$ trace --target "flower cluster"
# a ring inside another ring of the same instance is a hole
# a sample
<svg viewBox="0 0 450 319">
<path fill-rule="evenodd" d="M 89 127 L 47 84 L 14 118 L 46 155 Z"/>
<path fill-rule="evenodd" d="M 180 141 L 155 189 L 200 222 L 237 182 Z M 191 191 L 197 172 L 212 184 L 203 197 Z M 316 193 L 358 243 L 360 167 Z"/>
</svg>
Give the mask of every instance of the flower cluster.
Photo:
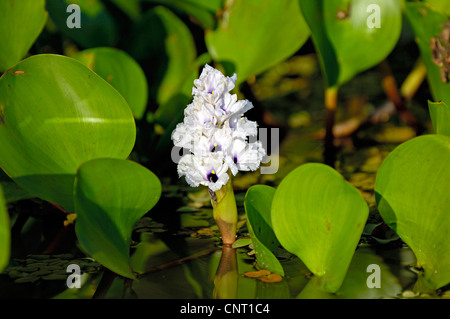
<svg viewBox="0 0 450 319">
<path fill-rule="evenodd" d="M 172 134 L 174 145 L 182 148 L 189 149 L 191 153 L 182 156 L 178 164 L 178 174 L 185 177 L 189 185 L 195 187 L 202 185 L 208 186 L 211 191 L 217 191 L 228 182 L 229 177 L 228 170 L 234 175 L 239 171 L 256 170 L 265 155 L 265 151 L 260 141 L 249 143 L 249 136 L 257 136 L 257 123 L 244 117 L 243 113 L 252 108 L 252 103 L 247 100 L 238 100 L 237 95 L 229 93 L 235 86 L 236 74 L 232 77 L 226 77 L 219 71 L 206 64 L 200 76 L 194 83 L 194 87 L 192 93 L 194 97 L 193 102 L 187 106 L 184 112 L 184 121 L 178 124 Z"/>
</svg>

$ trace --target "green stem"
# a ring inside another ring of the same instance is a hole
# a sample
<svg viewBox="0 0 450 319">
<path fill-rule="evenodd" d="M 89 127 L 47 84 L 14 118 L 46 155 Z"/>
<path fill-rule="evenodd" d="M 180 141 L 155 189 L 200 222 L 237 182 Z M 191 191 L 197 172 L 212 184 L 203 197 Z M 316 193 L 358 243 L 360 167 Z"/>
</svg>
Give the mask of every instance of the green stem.
<svg viewBox="0 0 450 319">
<path fill-rule="evenodd" d="M 222 238 L 223 243 L 226 245 L 232 245 L 236 239 L 237 223 L 238 218 L 236 201 L 235 199 L 234 192 L 232 187 L 231 178 L 230 178 L 227 184 L 222 187 L 222 188 L 215 192 L 210 192 L 212 200 L 213 211 L 213 215 L 217 225 L 218 225 Z"/>
</svg>

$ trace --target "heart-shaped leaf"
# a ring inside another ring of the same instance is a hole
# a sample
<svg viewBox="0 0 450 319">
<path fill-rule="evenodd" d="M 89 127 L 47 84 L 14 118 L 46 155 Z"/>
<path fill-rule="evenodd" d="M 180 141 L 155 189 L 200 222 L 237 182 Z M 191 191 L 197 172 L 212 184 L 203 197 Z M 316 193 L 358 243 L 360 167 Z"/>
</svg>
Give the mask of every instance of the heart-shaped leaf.
<svg viewBox="0 0 450 319">
<path fill-rule="evenodd" d="M 315 1 L 305 0 L 299 0 L 303 12 L 312 33 L 312 37 L 319 54 L 327 81 L 329 87 L 339 86 L 347 82 L 357 74 L 370 68 L 379 63 L 389 55 L 397 43 L 401 32 L 402 22 L 401 0 L 319 0 Z"/>
<path fill-rule="evenodd" d="M 75 183 L 75 210 L 77 214 L 76 225 L 76 231 L 77 237 L 84 251 L 106 267 L 120 275 L 130 278 L 134 277 L 130 267 L 129 249 L 133 226 L 145 214 L 157 203 L 161 194 L 161 184 L 158 178 L 150 171 L 137 163 L 125 160 L 115 159 L 95 159 L 82 165 L 78 171 Z"/>
<path fill-rule="evenodd" d="M 0 3 L 0 10 L 1 14 L 0 25 L 0 71 L 4 71 L 20 61 L 26 54 L 41 32 L 47 19 L 47 13 L 45 10 L 45 0 L 23 0 L 19 1 L 13 0 L 2 0 Z"/>
<path fill-rule="evenodd" d="M 375 185 L 376 199 L 379 211 L 383 219 L 411 248 L 414 252 L 418 262 L 424 269 L 424 277 L 429 287 L 435 289 L 450 283 L 450 243 L 449 239 L 450 221 L 448 214 L 450 210 L 450 172 L 449 168 L 450 158 L 450 137 L 442 135 L 425 135 L 413 139 L 400 145 L 384 160 L 378 172 Z"/>
<path fill-rule="evenodd" d="M 126 159 L 134 146 L 136 131 L 134 119 L 129 106 L 121 95 L 105 81 L 78 61 L 67 57 L 55 55 L 36 55 L 22 61 L 0 78 L 0 166 L 17 184 L 34 195 L 59 205 L 69 212 L 73 210 L 73 181 L 78 167 L 88 160 L 101 157 Z"/>
<path fill-rule="evenodd" d="M 429 101 L 428 103 L 430 115 L 436 134 L 440 134 L 450 136 L 450 108 L 446 103 L 442 102 L 433 102 Z"/>
<path fill-rule="evenodd" d="M 284 271 L 279 261 L 272 252 L 276 248 L 280 245 L 272 229 L 271 214 L 271 210 L 272 200 L 275 193 L 275 189 L 271 187 L 263 185 L 256 185 L 249 188 L 245 197 L 244 203 L 247 219 L 247 226 L 251 236 L 256 255 L 258 266 L 262 269 L 266 269 L 274 273 L 284 276 Z"/>
<path fill-rule="evenodd" d="M 0 185 L 0 274 L 4 269 L 8 265 L 10 256 L 10 225 L 8 212 L 6 206 L 6 202 L 3 195 L 3 191 Z"/>
<path fill-rule="evenodd" d="M 245 1 L 228 1 L 217 29 L 207 31 L 205 39 L 208 50 L 215 61 L 220 63 L 225 69 L 228 74 L 238 73 L 237 84 L 247 80 L 250 76 L 259 74 L 294 54 L 308 39 L 310 32 L 304 20 L 297 1 L 285 0 L 247 0 Z"/>
<path fill-rule="evenodd" d="M 62 34 L 66 35 L 83 48 L 90 48 L 103 46 L 107 46 L 111 47 L 115 45 L 118 39 L 118 29 L 113 16 L 107 9 L 101 0 L 46 0 L 46 7 L 52 20 Z M 73 4 L 78 6 L 77 9 L 68 6 Z"/>
<path fill-rule="evenodd" d="M 448 37 L 450 25 L 444 25 L 449 19 L 443 14 L 432 9 L 429 4 L 421 2 L 407 2 L 405 5 L 405 11 L 414 33 L 417 44 L 420 50 L 421 56 L 427 70 L 427 78 L 430 85 L 432 94 L 435 101 L 442 101 L 450 105 L 450 64 L 445 61 L 446 57 L 442 50 L 450 50 L 450 43 Z"/>
<path fill-rule="evenodd" d="M 300 166 L 287 175 L 280 184 L 275 193 L 272 204 L 272 223 L 275 234 L 283 247 L 300 258 L 312 273 L 320 279 L 321 285 L 325 291 L 336 292 L 342 284 L 353 255 L 362 233 L 369 211 L 367 204 L 357 189 L 352 185 L 346 182 L 339 173 L 327 165 L 315 163 L 309 163 Z"/>
<path fill-rule="evenodd" d="M 74 58 L 80 61 L 103 78 L 121 93 L 128 103 L 132 110 L 135 118 L 140 119 L 144 114 L 147 103 L 148 94 L 147 81 L 144 72 L 138 63 L 130 56 L 126 52 L 112 48 L 102 47 L 104 48 L 97 48 L 89 49 L 79 52 Z"/>
</svg>

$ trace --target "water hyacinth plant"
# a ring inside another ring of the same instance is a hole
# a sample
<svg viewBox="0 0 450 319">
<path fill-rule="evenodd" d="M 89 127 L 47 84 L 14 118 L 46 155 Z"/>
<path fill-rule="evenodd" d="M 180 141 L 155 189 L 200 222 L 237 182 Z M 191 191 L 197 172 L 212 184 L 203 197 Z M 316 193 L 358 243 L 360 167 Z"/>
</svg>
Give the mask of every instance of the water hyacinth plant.
<svg viewBox="0 0 450 319">
<path fill-rule="evenodd" d="M 266 153 L 260 141 L 249 142 L 249 138 L 257 136 L 257 123 L 246 118 L 242 115 L 254 106 L 247 100 L 238 100 L 237 95 L 229 93 L 235 86 L 237 76 L 227 77 L 218 70 L 206 64 L 199 78 L 195 80 L 192 92 L 194 98 L 192 103 L 188 105 L 184 111 L 184 121 L 178 124 L 172 134 L 172 139 L 175 146 L 187 149 L 191 152 L 182 156 L 178 164 L 178 173 L 180 177 L 184 176 L 188 184 L 193 187 L 201 185 L 207 186 L 212 200 L 215 221 L 219 227 L 224 244 L 232 244 L 235 240 L 236 235 L 237 209 L 229 172 L 234 176 L 240 171 L 256 171 Z"/>
</svg>

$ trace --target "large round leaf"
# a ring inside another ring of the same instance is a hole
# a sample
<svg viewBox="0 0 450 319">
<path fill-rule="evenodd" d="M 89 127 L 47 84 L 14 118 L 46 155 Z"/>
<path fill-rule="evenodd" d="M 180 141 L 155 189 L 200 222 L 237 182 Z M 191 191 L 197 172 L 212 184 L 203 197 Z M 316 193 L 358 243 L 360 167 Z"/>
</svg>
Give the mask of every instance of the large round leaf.
<svg viewBox="0 0 450 319">
<path fill-rule="evenodd" d="M 11 67 L 22 59 L 27 53 L 30 48 L 41 32 L 47 19 L 47 13 L 45 10 L 45 0 L 2 0 L 0 3 L 0 67 L 1 72 Z"/>
<path fill-rule="evenodd" d="M 75 210 L 77 214 L 76 227 L 77 237 L 84 251 L 108 268 L 120 275 L 130 278 L 134 277 L 130 267 L 129 249 L 132 231 L 134 224 L 158 202 L 161 194 L 161 184 L 158 178 L 150 171 L 137 163 L 125 160 L 113 159 L 96 159 L 83 164 L 78 171 L 75 186 Z"/>
<path fill-rule="evenodd" d="M 55 203 L 69 211 L 73 210 L 73 181 L 77 168 L 83 163 L 91 159 L 102 157 L 127 158 L 134 145 L 136 130 L 133 115 L 126 101 L 116 90 L 100 77 L 76 60 L 58 55 L 36 55 L 22 61 L 0 78 L 0 166 L 17 184 L 34 195 Z"/>
<path fill-rule="evenodd" d="M 364 71 L 376 65 L 389 55 L 397 43 L 401 32 L 402 23 L 401 0 L 319 0 L 315 1 L 305 0 L 299 0 L 301 7 L 312 33 L 313 40 L 320 55 L 327 81 L 330 87 L 342 85 L 360 72 Z M 377 19 L 380 24 L 376 25 Z"/>
<path fill-rule="evenodd" d="M 10 225 L 8 212 L 6 207 L 6 203 L 5 199 L 3 195 L 2 187 L 0 185 L 0 274 L 7 265 L 8 265 L 10 256 Z"/>
<path fill-rule="evenodd" d="M 300 258 L 312 273 L 320 279 L 323 289 L 332 292 L 336 292 L 342 284 L 353 255 L 358 243 L 368 216 L 368 208 L 367 204 L 357 189 L 346 181 L 339 173 L 327 165 L 315 163 L 309 163 L 300 166 L 285 177 L 276 191 L 272 204 L 272 223 L 275 234 L 283 247 Z"/>
<path fill-rule="evenodd" d="M 271 209 L 273 197 L 275 193 L 275 189 L 269 186 L 261 185 L 254 185 L 248 189 L 245 197 L 244 204 L 247 220 L 247 226 L 252 239 L 253 244 L 256 255 L 258 266 L 262 269 L 266 269 L 278 274 L 284 276 L 284 271 L 280 263 L 272 251 L 276 248 L 278 248 L 280 244 L 275 235 L 272 228 L 271 215 Z"/>
<path fill-rule="evenodd" d="M 424 269 L 424 277 L 430 287 L 436 289 L 450 283 L 450 220 L 449 216 L 450 208 L 450 172 L 449 168 L 450 158 L 450 137 L 442 135 L 425 135 L 413 139 L 399 146 L 385 159 L 378 172 L 375 185 L 376 198 L 379 211 L 384 221 L 409 245 L 414 252 L 418 262 Z"/>
<path fill-rule="evenodd" d="M 207 31 L 205 40 L 209 51 L 215 61 L 221 63 L 229 74 L 238 73 L 237 84 L 246 81 L 251 75 L 257 75 L 287 58 L 296 52 L 308 39 L 310 32 L 304 20 L 297 1 L 287 0 L 247 0 L 245 1 L 228 1 L 229 5 L 225 6 L 225 11 L 217 29 Z"/>
<path fill-rule="evenodd" d="M 101 48 L 88 49 L 78 53 L 75 57 L 77 59 L 87 66 L 116 88 L 127 101 L 133 112 L 135 118 L 139 119 L 143 116 L 147 104 L 148 90 L 146 77 L 140 65 L 131 57 L 123 51 L 112 48 L 103 47 Z"/>
</svg>

